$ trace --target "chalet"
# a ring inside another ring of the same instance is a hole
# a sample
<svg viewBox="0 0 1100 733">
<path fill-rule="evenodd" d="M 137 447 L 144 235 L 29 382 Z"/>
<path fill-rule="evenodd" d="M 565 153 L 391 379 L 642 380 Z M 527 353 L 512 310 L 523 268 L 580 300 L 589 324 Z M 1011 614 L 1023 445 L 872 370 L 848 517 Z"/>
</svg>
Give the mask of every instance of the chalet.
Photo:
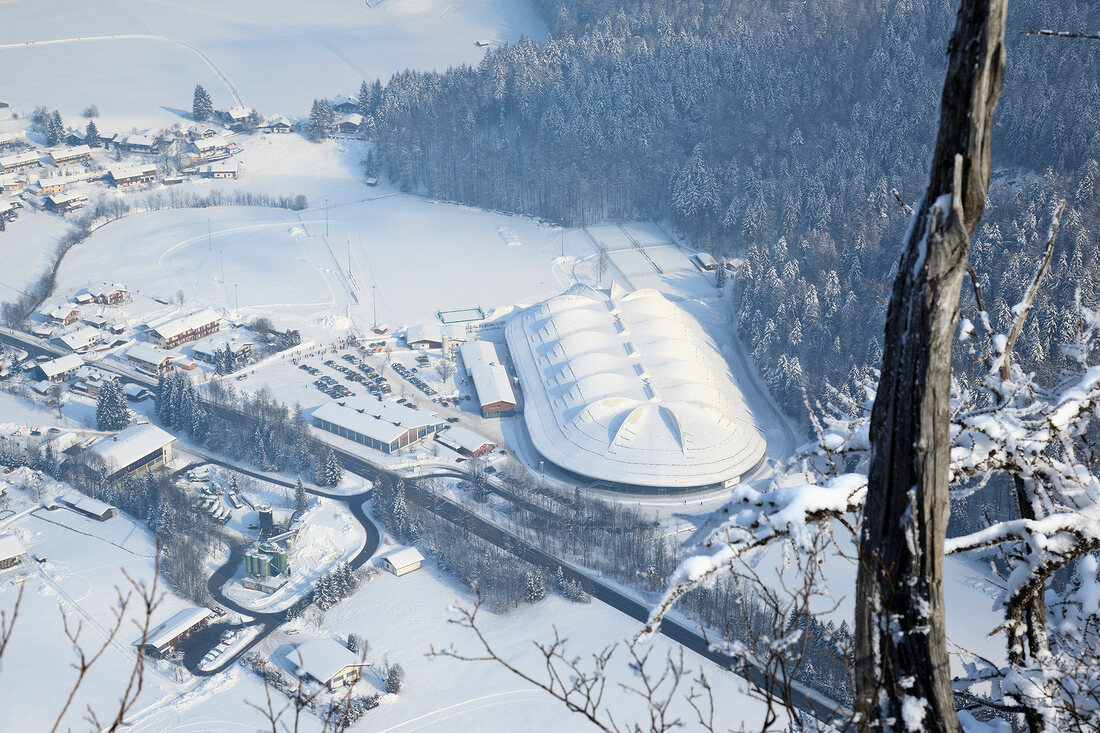
<svg viewBox="0 0 1100 733">
<path fill-rule="evenodd" d="M 23 170 L 35 167 L 40 167 L 41 163 L 37 152 L 33 150 L 0 158 L 0 172 L 7 173 Z"/>
<path fill-rule="evenodd" d="M 36 369 L 43 380 L 53 383 L 58 383 L 64 381 L 74 374 L 84 363 L 82 359 L 75 354 L 71 354 L 37 364 Z"/>
<path fill-rule="evenodd" d="M 155 164 L 140 164 L 138 165 L 119 165 L 109 168 L 107 176 L 108 182 L 115 187 L 128 187 L 155 181 L 157 173 L 157 168 Z"/>
<path fill-rule="evenodd" d="M 81 392 L 93 397 L 97 396 L 101 388 L 109 381 L 118 381 L 117 377 L 113 375 L 109 375 L 88 365 L 84 365 L 74 373 L 74 377 L 77 381 L 72 387 L 72 391 Z"/>
<path fill-rule="evenodd" d="M 52 339 L 53 343 L 73 353 L 84 353 L 98 343 L 102 332 L 94 327 L 87 326 L 70 333 L 61 335 Z"/>
<path fill-rule="evenodd" d="M 172 459 L 172 444 L 175 439 L 171 434 L 151 424 L 134 424 L 116 434 L 104 437 L 87 449 L 90 453 L 103 459 L 111 472 L 107 476 L 107 481 L 114 481 L 128 475 L 142 474 L 168 464 Z"/>
<path fill-rule="evenodd" d="M 162 374 L 171 369 L 173 362 L 173 355 L 153 348 L 146 343 L 136 343 L 128 348 L 125 354 L 127 360 L 146 372 L 157 375 Z"/>
<path fill-rule="evenodd" d="M 117 146 L 120 151 L 144 154 L 149 154 L 156 151 L 158 144 L 156 136 L 148 133 L 142 133 L 128 135 L 118 140 Z"/>
<path fill-rule="evenodd" d="M 0 569 L 8 569 L 20 563 L 25 553 L 25 550 L 18 538 L 12 535 L 0 535 Z"/>
<path fill-rule="evenodd" d="M 196 158 L 200 160 L 208 160 L 222 156 L 227 156 L 236 152 L 238 147 L 235 143 L 220 136 L 199 139 L 191 142 L 191 148 Z"/>
<path fill-rule="evenodd" d="M 65 326 L 71 325 L 77 321 L 80 315 L 80 311 L 70 306 L 62 305 L 45 314 L 46 320 L 51 323 L 59 324 Z"/>
<path fill-rule="evenodd" d="M 332 129 L 334 133 L 343 134 L 354 134 L 359 132 L 363 122 L 363 116 L 357 113 L 352 113 L 343 116 L 334 122 Z"/>
<path fill-rule="evenodd" d="M 103 314 L 82 315 L 80 321 L 90 327 L 101 330 L 107 330 L 109 326 L 109 320 L 107 316 Z"/>
<path fill-rule="evenodd" d="M 105 521 L 117 515 L 117 509 L 106 503 L 74 491 L 69 491 L 58 497 L 59 502 L 69 509 L 97 521 Z"/>
<path fill-rule="evenodd" d="M 81 194 L 72 193 L 68 194 L 54 194 L 50 195 L 45 198 L 45 209 L 61 214 L 82 208 L 88 203 L 88 197 Z"/>
<path fill-rule="evenodd" d="M 86 162 L 91 159 L 91 150 L 87 145 L 81 144 L 67 150 L 53 151 L 49 153 L 50 162 L 55 165 L 69 165 Z"/>
<path fill-rule="evenodd" d="M 197 631 L 205 627 L 215 615 L 203 608 L 191 608 L 182 610 L 156 626 L 143 637 L 136 640 L 134 646 L 144 646 L 145 650 L 153 656 L 161 657 L 175 650 L 175 645 Z"/>
<path fill-rule="evenodd" d="M 272 133 L 287 134 L 292 131 L 293 127 L 290 121 L 284 117 L 276 117 L 268 126 L 268 127 Z"/>
<path fill-rule="evenodd" d="M 359 108 L 359 103 L 357 98 L 351 96 L 341 95 L 330 101 L 330 105 L 335 112 L 343 114 L 347 114 L 357 112 Z"/>
<path fill-rule="evenodd" d="M 25 144 L 26 140 L 25 133 L 22 131 L 13 131 L 15 132 L 4 133 L 0 133 L 0 151 L 10 147 L 14 147 L 18 145 Z"/>
<path fill-rule="evenodd" d="M 112 305 L 123 302 L 130 293 L 120 284 L 116 283 L 112 285 L 100 285 L 86 289 L 92 297 L 95 303 Z"/>
<path fill-rule="evenodd" d="M 204 166 L 200 170 L 200 174 L 202 178 L 218 179 L 237 179 L 239 175 L 239 165 L 228 161 L 224 161 L 219 163 L 214 163 Z"/>
<path fill-rule="evenodd" d="M 124 394 L 130 401 L 139 402 L 154 398 L 154 393 L 148 389 L 138 384 L 128 383 L 123 389 Z"/>
<path fill-rule="evenodd" d="M 0 193 L 7 193 L 21 190 L 27 186 L 29 182 L 27 176 L 14 173 L 8 173 L 0 175 Z"/>
<path fill-rule="evenodd" d="M 69 129 L 61 140 L 63 143 L 72 147 L 85 144 L 87 141 L 84 132 L 79 130 Z"/>
<path fill-rule="evenodd" d="M 41 194 L 50 194 L 61 193 L 65 185 L 71 181 L 63 176 L 54 176 L 52 177 L 45 177 L 37 179 L 36 183 L 39 189 Z"/>
<path fill-rule="evenodd" d="M 191 127 L 188 132 L 188 136 L 193 140 L 211 138 L 216 136 L 219 134 L 219 130 L 212 127 Z"/>
<path fill-rule="evenodd" d="M 425 411 L 409 409 L 393 400 L 376 400 L 368 395 L 359 395 L 342 400 L 330 402 L 320 406 L 312 414 L 313 422 L 316 427 L 388 454 L 395 453 L 424 439 L 430 439 L 445 425 L 439 416 Z"/>
<path fill-rule="evenodd" d="M 12 221 L 18 216 L 18 211 L 11 201 L 0 201 L 0 221 Z"/>
<path fill-rule="evenodd" d="M 210 364 L 216 364 L 216 353 L 227 348 L 231 350 L 235 358 L 241 358 L 251 354 L 254 345 L 249 341 L 234 342 L 224 337 L 207 339 L 195 344 L 192 348 L 192 353 L 197 360 Z"/>
<path fill-rule="evenodd" d="M 226 111 L 226 116 L 232 124 L 240 124 L 246 122 L 252 113 L 252 109 L 247 107 L 239 106 L 235 106 Z"/>
<path fill-rule="evenodd" d="M 517 401 L 511 379 L 505 367 L 500 362 L 494 344 L 484 341 L 474 341 L 461 346 L 459 350 L 467 372 L 474 384 L 483 417 L 501 417 L 514 414 L 517 406 Z"/>
<path fill-rule="evenodd" d="M 358 657 L 344 646 L 331 639 L 315 639 L 297 645 L 287 658 L 296 666 L 296 674 L 303 679 L 312 679 L 327 687 L 331 692 L 339 688 L 352 686 L 359 680 L 361 669 L 364 665 Z"/>
<path fill-rule="evenodd" d="M 462 426 L 455 425 L 441 433 L 437 434 L 436 440 L 447 447 L 469 457 L 480 457 L 493 451 L 497 445 L 482 436 Z"/>
<path fill-rule="evenodd" d="M 203 310 L 171 321 L 151 329 L 149 335 L 154 344 L 162 348 L 173 348 L 180 344 L 193 341 L 218 331 L 220 327 L 218 315 L 211 308 Z"/>
<path fill-rule="evenodd" d="M 380 557 L 383 567 L 399 577 L 420 568 L 424 559 L 423 555 L 415 547 L 407 547 L 390 551 Z"/>
<path fill-rule="evenodd" d="M 427 325 L 421 324 L 417 324 L 406 328 L 406 343 L 410 348 L 425 349 L 438 349 L 442 348 L 442 335 L 440 327 L 436 324 Z"/>
</svg>

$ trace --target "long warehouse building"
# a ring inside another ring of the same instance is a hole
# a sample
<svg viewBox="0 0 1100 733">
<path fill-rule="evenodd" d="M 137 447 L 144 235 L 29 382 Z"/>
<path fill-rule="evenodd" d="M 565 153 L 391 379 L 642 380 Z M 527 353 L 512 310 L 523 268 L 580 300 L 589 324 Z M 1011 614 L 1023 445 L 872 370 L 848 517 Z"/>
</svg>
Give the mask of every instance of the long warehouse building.
<svg viewBox="0 0 1100 733">
<path fill-rule="evenodd" d="M 762 463 L 766 447 L 730 370 L 715 344 L 692 316 L 652 288 L 626 292 L 616 286 L 602 291 L 579 283 L 560 295 L 522 311 L 507 324 L 505 336 L 526 400 L 524 418 L 535 448 L 547 460 L 596 488 L 641 494 L 685 493 L 731 486 Z"/>
</svg>

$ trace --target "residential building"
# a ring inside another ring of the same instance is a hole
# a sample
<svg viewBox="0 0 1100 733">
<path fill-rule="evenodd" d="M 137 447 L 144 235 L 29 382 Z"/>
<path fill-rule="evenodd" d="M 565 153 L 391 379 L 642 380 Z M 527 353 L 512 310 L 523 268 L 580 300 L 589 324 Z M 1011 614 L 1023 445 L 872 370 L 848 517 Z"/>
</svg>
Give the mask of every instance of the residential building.
<svg viewBox="0 0 1100 733">
<path fill-rule="evenodd" d="M 25 553 L 25 550 L 18 538 L 12 535 L 0 535 L 0 569 L 8 569 L 20 563 Z"/>
<path fill-rule="evenodd" d="M 147 133 L 134 134 L 128 135 L 122 138 L 116 143 L 119 150 L 126 152 L 145 154 L 154 153 L 158 145 L 156 136 L 147 132 Z"/>
<path fill-rule="evenodd" d="M 317 408 L 312 415 L 314 426 L 388 454 L 415 444 L 421 440 L 432 437 L 445 425 L 439 416 L 425 411 L 411 409 L 392 400 L 379 401 L 368 395 L 360 395 L 327 403 Z"/>
<path fill-rule="evenodd" d="M 62 214 L 84 207 L 88 202 L 88 197 L 80 194 L 72 193 L 70 194 L 56 194 L 50 195 L 45 198 L 45 209 Z"/>
<path fill-rule="evenodd" d="M 90 447 L 88 451 L 103 458 L 111 472 L 107 476 L 108 482 L 120 479 L 125 475 L 142 474 L 163 466 L 171 461 L 174 436 L 151 424 L 130 425 L 116 434 L 104 437 Z"/>
<path fill-rule="evenodd" d="M 31 150 L 21 153 L 0 157 L 0 172 L 9 173 L 23 170 L 34 167 L 40 167 L 41 164 L 38 151 Z"/>
<path fill-rule="evenodd" d="M 121 165 L 112 166 L 108 171 L 107 178 L 110 184 L 120 188 L 134 186 L 155 181 L 157 176 L 157 168 L 155 164 Z"/>
<path fill-rule="evenodd" d="M 29 181 L 28 176 L 15 173 L 5 173 L 0 175 L 0 193 L 7 193 L 19 191 L 28 185 Z"/>
<path fill-rule="evenodd" d="M 125 352 L 126 359 L 143 370 L 155 375 L 162 374 L 170 370 L 173 364 L 174 355 L 154 348 L 147 344 L 139 342 L 132 345 Z"/>
<path fill-rule="evenodd" d="M 352 113 L 344 115 L 335 121 L 332 128 L 334 133 L 343 134 L 353 134 L 358 133 L 363 123 L 364 119 L 359 113 Z"/>
<path fill-rule="evenodd" d="M 92 296 L 94 302 L 99 304 L 112 305 L 123 302 L 130 293 L 122 284 L 116 283 L 112 285 L 102 284 L 87 288 L 86 292 Z"/>
<path fill-rule="evenodd" d="M 224 336 L 206 339 L 195 344 L 191 348 L 194 358 L 205 363 L 216 364 L 217 353 L 228 347 L 236 358 L 242 358 L 250 354 L 253 348 L 252 342 L 231 339 Z"/>
<path fill-rule="evenodd" d="M 149 335 L 154 344 L 162 348 L 173 348 L 180 344 L 193 341 L 218 331 L 220 327 L 219 318 L 216 312 L 211 309 L 203 310 L 168 322 L 150 330 Z"/>
<path fill-rule="evenodd" d="M 359 680 L 361 668 L 365 666 L 359 658 L 344 646 L 331 639 L 315 639 L 297 645 L 287 658 L 296 666 L 296 674 L 303 679 L 312 679 L 326 686 L 330 691 L 354 685 Z"/>
<path fill-rule="evenodd" d="M 86 326 L 75 331 L 52 338 L 53 343 L 62 347 L 74 353 L 83 353 L 99 342 L 102 332 L 98 329 L 90 326 Z"/>
<path fill-rule="evenodd" d="M 5 133 L 0 133 L 0 150 L 2 150 L 22 144 L 26 142 L 25 134 L 22 130 Z"/>
<path fill-rule="evenodd" d="M 209 164 L 200 168 L 200 176 L 203 178 L 220 179 L 237 179 L 239 175 L 239 164 L 228 161 L 221 161 L 223 162 Z"/>
<path fill-rule="evenodd" d="M 42 379 L 54 383 L 58 383 L 64 381 L 74 374 L 85 362 L 75 353 L 37 364 L 37 369 Z"/>
<path fill-rule="evenodd" d="M 293 127 L 292 123 L 286 117 L 276 117 L 268 126 L 272 133 L 285 134 L 292 132 Z"/>
<path fill-rule="evenodd" d="M 49 154 L 49 159 L 52 164 L 59 166 L 86 162 L 91 159 L 91 149 L 86 145 L 82 144 L 71 148 L 51 151 Z"/>
<path fill-rule="evenodd" d="M 45 314 L 46 322 L 67 326 L 76 322 L 80 315 L 80 310 L 67 305 L 61 305 Z"/>
</svg>

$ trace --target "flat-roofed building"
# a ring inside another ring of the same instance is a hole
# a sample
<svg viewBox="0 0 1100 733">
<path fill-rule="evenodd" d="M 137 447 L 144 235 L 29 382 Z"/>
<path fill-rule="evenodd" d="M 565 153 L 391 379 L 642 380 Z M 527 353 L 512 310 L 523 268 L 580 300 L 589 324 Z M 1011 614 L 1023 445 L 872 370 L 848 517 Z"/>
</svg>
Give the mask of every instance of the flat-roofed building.
<svg viewBox="0 0 1100 733">
<path fill-rule="evenodd" d="M 496 444 L 473 431 L 459 425 L 453 425 L 436 435 L 436 440 L 447 447 L 468 457 L 479 457 L 495 450 Z"/>
<path fill-rule="evenodd" d="M 392 453 L 435 435 L 445 424 L 438 415 L 424 411 L 411 409 L 392 400 L 378 400 L 368 395 L 361 395 L 327 403 L 317 408 L 312 415 L 314 426 L 385 453 Z"/>
</svg>

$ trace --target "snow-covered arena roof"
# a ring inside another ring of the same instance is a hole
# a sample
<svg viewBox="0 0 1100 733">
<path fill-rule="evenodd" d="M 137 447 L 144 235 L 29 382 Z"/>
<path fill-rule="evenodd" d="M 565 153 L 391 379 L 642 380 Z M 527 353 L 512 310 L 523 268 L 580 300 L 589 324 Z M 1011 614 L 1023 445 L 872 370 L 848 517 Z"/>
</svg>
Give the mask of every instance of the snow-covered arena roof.
<svg viewBox="0 0 1100 733">
<path fill-rule="evenodd" d="M 524 310 L 506 325 L 506 338 L 526 396 L 525 420 L 534 445 L 546 459 L 570 471 L 605 482 L 642 487 L 674 489 L 702 488 L 738 479 L 761 461 L 766 448 L 730 370 L 714 343 L 692 316 L 651 288 L 626 293 L 616 287 L 604 292 L 579 283 L 560 295 Z"/>
</svg>

